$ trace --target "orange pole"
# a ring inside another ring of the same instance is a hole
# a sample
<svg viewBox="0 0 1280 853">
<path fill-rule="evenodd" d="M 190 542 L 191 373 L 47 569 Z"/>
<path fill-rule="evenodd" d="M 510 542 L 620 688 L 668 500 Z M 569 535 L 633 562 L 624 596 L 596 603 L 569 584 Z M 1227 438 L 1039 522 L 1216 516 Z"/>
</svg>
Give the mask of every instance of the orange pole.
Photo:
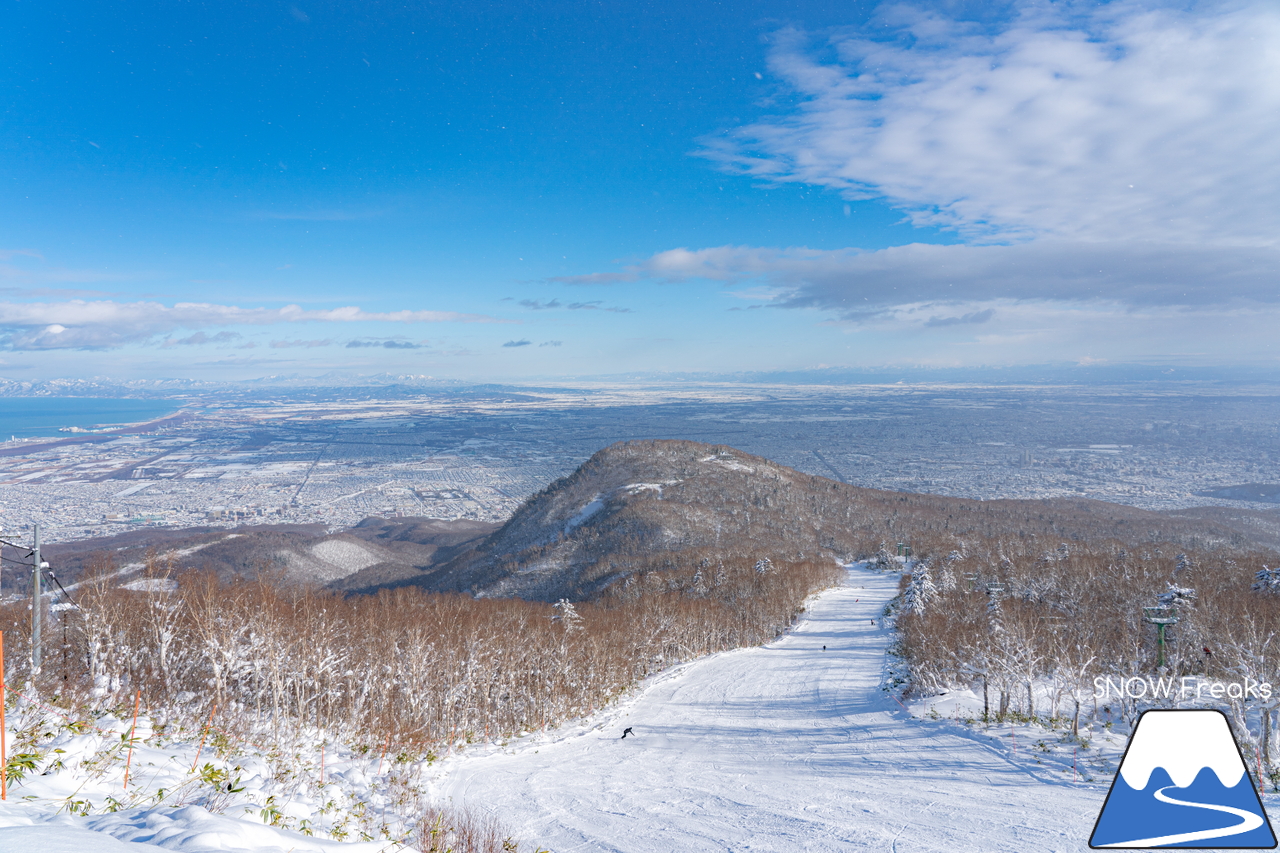
<svg viewBox="0 0 1280 853">
<path fill-rule="evenodd" d="M 124 788 L 127 788 L 130 772 L 134 738 L 136 733 L 136 727 L 140 704 L 140 689 L 138 687 L 135 698 L 135 711 L 133 719 L 133 724 L 130 732 L 126 772 L 124 776 Z"/>
<path fill-rule="evenodd" d="M 3 632 L 0 630 L 0 800 L 7 800 L 7 766 L 5 712 L 4 667 L 3 640 Z"/>
<path fill-rule="evenodd" d="M 383 763 L 390 744 L 392 735 L 389 733 L 380 758 L 377 775 L 381 775 Z"/>
<path fill-rule="evenodd" d="M 194 773 L 212 722 L 217 709 L 217 703 L 214 703 L 213 707 L 206 725 L 202 731 L 202 737 L 196 754 L 193 763 L 190 773 Z"/>
</svg>

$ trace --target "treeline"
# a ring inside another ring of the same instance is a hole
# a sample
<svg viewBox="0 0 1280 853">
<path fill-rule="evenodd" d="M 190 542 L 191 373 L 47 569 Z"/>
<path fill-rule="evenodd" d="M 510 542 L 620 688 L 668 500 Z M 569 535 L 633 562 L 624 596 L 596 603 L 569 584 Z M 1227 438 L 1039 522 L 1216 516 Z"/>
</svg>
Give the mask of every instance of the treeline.
<svg viewBox="0 0 1280 853">
<path fill-rule="evenodd" d="M 277 586 L 270 577 L 225 583 L 212 572 L 181 571 L 154 558 L 145 573 L 123 588 L 109 561 L 100 560 L 71 594 L 75 607 L 59 604 L 45 624 L 42 670 L 34 680 L 37 691 L 79 709 L 121 707 L 140 689 L 145 706 L 180 723 L 199 725 L 216 703 L 221 724 L 247 734 L 287 737 L 310 725 L 356 742 L 417 745 L 422 753 L 464 741 L 504 738 L 558 723 L 601 707 L 639 680 L 675 662 L 772 639 L 792 624 L 808 594 L 839 581 L 835 563 L 785 560 L 722 561 L 690 553 L 663 570 L 637 575 L 595 603 L 547 603 L 438 594 L 407 587 L 363 597 Z M 9 685 L 29 681 L 28 608 L 20 603 L 3 609 Z"/>
<path fill-rule="evenodd" d="M 1167 677 L 1177 680 L 1186 676 L 1227 683 L 1269 682 L 1276 688 L 1271 697 L 1224 695 L 1221 700 L 1234 718 L 1237 734 L 1256 742 L 1268 767 L 1275 755 L 1275 714 L 1280 697 L 1280 578 L 1267 567 L 1277 565 L 1276 553 L 1258 550 L 1196 551 L 1150 545 L 1126 546 L 1118 541 L 1058 543 L 1009 537 L 995 540 L 969 539 L 951 551 L 932 554 L 904 578 L 899 618 L 901 652 L 909 662 L 914 686 L 929 693 L 969 687 L 985 698 L 989 718 L 1059 716 L 1077 727 L 1081 717 L 1132 718 L 1145 707 L 1176 704 L 1178 697 L 1131 696 L 1116 692 L 1095 699 L 1095 678 Z M 1157 626 L 1145 617 L 1177 617 L 1168 628 L 1162 653 Z"/>
</svg>

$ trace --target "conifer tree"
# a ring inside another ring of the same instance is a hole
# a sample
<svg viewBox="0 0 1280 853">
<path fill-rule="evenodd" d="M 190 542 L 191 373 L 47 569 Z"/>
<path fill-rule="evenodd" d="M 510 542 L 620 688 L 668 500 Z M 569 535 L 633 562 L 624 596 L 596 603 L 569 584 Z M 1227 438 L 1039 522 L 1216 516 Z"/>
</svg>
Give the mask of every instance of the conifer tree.
<svg viewBox="0 0 1280 853">
<path fill-rule="evenodd" d="M 915 566 L 909 583 L 904 595 L 903 609 L 908 612 L 913 612 L 919 615 L 923 615 L 931 601 L 938 596 L 938 591 L 931 578 L 931 573 L 929 564 L 927 560 L 919 563 Z"/>
</svg>

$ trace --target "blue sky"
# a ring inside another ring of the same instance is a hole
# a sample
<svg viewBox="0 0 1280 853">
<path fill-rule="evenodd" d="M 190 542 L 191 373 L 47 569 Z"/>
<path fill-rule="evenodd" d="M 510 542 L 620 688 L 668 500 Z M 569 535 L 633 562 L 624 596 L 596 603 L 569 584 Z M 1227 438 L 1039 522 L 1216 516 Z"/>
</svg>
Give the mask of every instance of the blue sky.
<svg viewBox="0 0 1280 853">
<path fill-rule="evenodd" d="M 889 5 L 820 2 L 684 3 L 39 3 L 11 2 L 0 30 L 4 109 L 0 146 L 0 375 L 237 378 L 275 373 L 402 372 L 468 379 L 519 379 L 651 371 L 793 370 L 827 366 L 1113 363 L 1267 366 L 1275 363 L 1280 182 L 1280 14 L 1273 6 L 1244 4 L 1060 3 Z"/>
</svg>

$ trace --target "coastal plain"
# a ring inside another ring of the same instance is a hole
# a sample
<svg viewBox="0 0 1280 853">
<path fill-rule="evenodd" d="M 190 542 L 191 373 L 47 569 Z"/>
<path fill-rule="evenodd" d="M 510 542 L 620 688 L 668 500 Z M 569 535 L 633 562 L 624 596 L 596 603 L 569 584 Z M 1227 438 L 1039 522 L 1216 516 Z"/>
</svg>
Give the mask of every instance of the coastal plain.
<svg viewBox="0 0 1280 853">
<path fill-rule="evenodd" d="M 371 516 L 502 521 L 530 496 L 614 441 L 669 438 L 729 445 L 803 471 L 860 486 L 984 499 L 1085 497 L 1167 512 L 1205 506 L 1267 528 L 1280 522 L 1274 491 L 1241 485 L 1280 483 L 1280 398 L 1273 389 L 908 385 L 821 386 L 675 383 L 664 385 L 553 387 L 484 386 L 445 389 L 351 388 L 318 392 L 295 389 L 248 394 L 174 394 L 175 416 L 150 423 L 0 443 L 0 528 L 20 532 L 39 522 L 47 542 L 74 541 L 145 527 L 237 526 L 247 524 L 322 524 L 340 530 Z"/>
</svg>

